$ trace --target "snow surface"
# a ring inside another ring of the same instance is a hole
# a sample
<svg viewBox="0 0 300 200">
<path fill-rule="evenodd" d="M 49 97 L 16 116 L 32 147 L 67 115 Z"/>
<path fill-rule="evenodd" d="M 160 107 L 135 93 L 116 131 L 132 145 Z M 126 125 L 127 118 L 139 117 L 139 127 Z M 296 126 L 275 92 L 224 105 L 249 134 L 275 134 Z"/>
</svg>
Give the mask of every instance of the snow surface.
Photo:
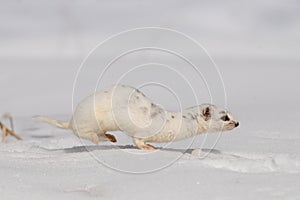
<svg viewBox="0 0 300 200">
<path fill-rule="evenodd" d="M 17 142 L 10 139 L 8 144 L 1 146 L 1 195 L 7 199 L 17 199 L 21 197 L 27 199 L 96 199 L 100 198 L 109 199 L 149 198 L 197 199 L 201 198 L 216 199 L 295 199 L 299 197 L 299 184 L 300 162 L 299 152 L 295 152 L 299 147 L 299 139 L 269 137 L 261 138 L 257 135 L 252 136 L 249 130 L 248 134 L 236 133 L 228 134 L 225 142 L 220 142 L 222 147 L 215 148 L 205 159 L 200 159 L 196 156 L 197 152 L 192 155 L 175 151 L 159 151 L 151 154 L 151 157 L 143 155 L 137 150 L 128 148 L 124 150 L 115 149 L 109 144 L 102 144 L 98 146 L 87 145 L 89 152 L 84 148 L 79 140 L 70 134 L 31 122 L 27 119 L 20 119 L 16 121 L 20 128 L 21 121 L 26 124 L 21 131 L 25 141 Z M 101 161 L 123 170 L 147 171 L 150 166 L 151 170 L 169 163 L 178 158 L 180 159 L 167 168 L 150 173 L 136 174 L 131 174 L 115 171 L 103 165 Z M 100 160 L 96 160 L 90 154 L 94 154 Z M 151 162 L 159 165 L 159 166 L 147 165 Z M 269 150 L 261 151 L 259 146 Z M 272 149 L 273 144 L 277 150 Z M 103 145 L 109 146 L 103 149 Z"/>
<path fill-rule="evenodd" d="M 223 134 L 225 141 L 220 141 L 219 145 L 204 158 L 202 157 L 208 150 L 181 153 L 176 145 L 168 150 L 160 150 L 153 153 L 144 152 L 124 146 L 120 150 L 114 145 L 107 143 L 96 146 L 86 142 L 85 147 L 76 137 L 61 130 L 57 130 L 25 118 L 21 118 L 15 121 L 25 141 L 14 141 L 11 137 L 8 144 L 1 144 L 0 162 L 1 166 L 1 196 L 7 199 L 51 199 L 55 198 L 60 199 L 127 199 L 131 198 L 196 199 L 202 198 L 215 199 L 297 199 L 299 195 L 299 178 L 300 169 L 299 138 L 290 138 L 277 135 L 267 137 L 273 133 L 247 131 L 242 128 L 234 133 Z M 110 166 L 129 172 L 139 172 L 142 174 L 134 174 L 112 170 Z M 147 171 L 163 167 L 169 163 L 173 163 L 162 170 L 147 173 Z M 124 138 L 123 142 L 130 145 L 130 141 Z M 102 162 L 109 166 L 104 166 Z"/>
</svg>

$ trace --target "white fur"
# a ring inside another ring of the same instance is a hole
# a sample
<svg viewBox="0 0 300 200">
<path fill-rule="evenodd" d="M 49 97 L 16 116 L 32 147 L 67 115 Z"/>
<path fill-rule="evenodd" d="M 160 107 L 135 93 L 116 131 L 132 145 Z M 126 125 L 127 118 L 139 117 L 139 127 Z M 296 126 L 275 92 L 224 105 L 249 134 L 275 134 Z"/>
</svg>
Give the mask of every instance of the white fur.
<svg viewBox="0 0 300 200">
<path fill-rule="evenodd" d="M 226 122 L 219 120 L 221 116 L 228 113 L 210 104 L 205 104 L 187 109 L 181 112 L 171 112 L 163 109 L 155 104 L 142 93 L 138 90 L 132 87 L 121 85 L 117 85 L 112 87 L 99 91 L 83 100 L 78 106 L 69 124 L 48 118 L 44 117 L 39 117 L 41 120 L 63 128 L 68 128 L 73 130 L 74 134 L 82 138 L 88 139 L 96 143 L 100 140 L 104 138 L 107 131 L 115 131 L 119 130 L 125 132 L 134 138 L 134 142 L 139 148 L 152 149 L 151 145 L 146 145 L 145 142 L 167 142 L 185 139 L 202 133 L 226 130 L 232 130 L 237 122 L 230 115 L 230 121 Z M 209 111 L 209 117 L 205 118 L 205 110 Z"/>
</svg>

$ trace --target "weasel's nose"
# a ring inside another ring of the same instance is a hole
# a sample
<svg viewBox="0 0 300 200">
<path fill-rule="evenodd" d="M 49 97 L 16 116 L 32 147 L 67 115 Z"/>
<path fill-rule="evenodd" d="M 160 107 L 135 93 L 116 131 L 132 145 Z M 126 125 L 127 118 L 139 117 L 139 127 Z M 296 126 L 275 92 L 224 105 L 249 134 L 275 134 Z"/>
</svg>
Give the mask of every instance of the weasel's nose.
<svg viewBox="0 0 300 200">
<path fill-rule="evenodd" d="M 236 122 L 235 125 L 235 127 L 238 127 L 239 126 L 239 122 Z"/>
</svg>

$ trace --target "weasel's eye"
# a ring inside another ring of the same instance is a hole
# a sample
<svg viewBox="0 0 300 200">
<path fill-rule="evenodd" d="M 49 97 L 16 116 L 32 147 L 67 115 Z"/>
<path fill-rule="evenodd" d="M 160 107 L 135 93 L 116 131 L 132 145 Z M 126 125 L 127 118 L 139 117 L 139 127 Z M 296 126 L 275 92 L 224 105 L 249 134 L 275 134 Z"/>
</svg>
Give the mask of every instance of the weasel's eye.
<svg viewBox="0 0 300 200">
<path fill-rule="evenodd" d="M 229 121 L 230 119 L 226 114 L 224 117 L 223 115 L 220 119 L 224 121 Z"/>
</svg>

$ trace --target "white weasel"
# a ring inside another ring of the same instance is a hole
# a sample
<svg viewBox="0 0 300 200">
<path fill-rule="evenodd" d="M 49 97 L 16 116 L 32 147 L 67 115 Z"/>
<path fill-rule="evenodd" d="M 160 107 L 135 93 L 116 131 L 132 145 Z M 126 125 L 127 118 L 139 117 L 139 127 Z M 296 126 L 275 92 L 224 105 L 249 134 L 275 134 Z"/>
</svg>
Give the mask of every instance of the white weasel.
<svg viewBox="0 0 300 200">
<path fill-rule="evenodd" d="M 115 136 L 106 133 L 109 131 L 122 131 L 132 136 L 137 148 L 151 150 L 155 148 L 145 142 L 167 142 L 180 140 L 203 133 L 231 130 L 240 124 L 233 118 L 231 114 L 210 104 L 204 104 L 186 109 L 181 112 L 174 112 L 168 111 L 155 104 L 141 92 L 133 87 L 122 85 L 117 85 L 106 89 L 99 91 L 80 102 L 76 109 L 70 122 L 64 122 L 46 117 L 40 116 L 35 117 L 40 120 L 51 124 L 61 128 L 70 129 L 79 137 L 87 139 L 97 144 L 100 140 L 105 141 L 109 140 L 112 142 L 116 142 Z"/>
</svg>

